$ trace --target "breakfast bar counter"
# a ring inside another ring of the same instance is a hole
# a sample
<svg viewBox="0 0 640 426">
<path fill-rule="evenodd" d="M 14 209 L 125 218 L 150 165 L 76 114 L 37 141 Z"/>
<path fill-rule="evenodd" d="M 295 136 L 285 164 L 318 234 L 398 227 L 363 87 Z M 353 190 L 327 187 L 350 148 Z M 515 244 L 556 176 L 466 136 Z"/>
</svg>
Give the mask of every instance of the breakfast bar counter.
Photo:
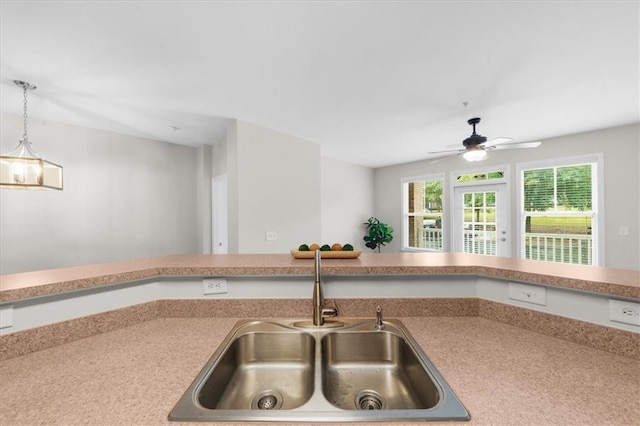
<svg viewBox="0 0 640 426">
<path fill-rule="evenodd" d="M 362 253 L 360 257 L 353 259 L 323 259 L 322 269 L 323 275 L 474 275 L 534 283 L 632 298 L 640 298 L 640 271 L 607 268 L 458 253 L 398 253 L 394 254 Z M 219 276 L 280 276 L 313 275 L 313 261 L 308 259 L 294 259 L 290 254 L 240 254 L 218 255 L 195 254 L 150 258 L 4 275 L 0 275 L 0 302 L 41 296 L 132 281 L 173 277 Z"/>
<path fill-rule="evenodd" d="M 640 417 L 640 361 L 478 317 L 407 317 L 400 318 L 470 412 L 472 420 L 453 424 L 534 425 L 633 425 Z M 238 318 L 159 318 L 0 362 L 0 378 L 2 393 L 0 404 L 0 425 L 15 425 L 170 425 L 167 416 L 182 394 L 236 322 Z"/>
<path fill-rule="evenodd" d="M 609 297 L 632 301 L 640 297 L 640 271 L 610 269 L 453 253 L 414 253 L 384 254 L 363 253 L 356 259 L 323 259 L 322 277 L 342 278 L 341 285 L 374 275 L 400 281 L 404 277 L 445 278 L 437 287 L 449 290 L 457 280 L 465 291 L 463 296 L 393 297 L 370 294 L 336 299 L 344 316 L 370 316 L 376 303 L 381 303 L 389 318 L 400 318 L 471 414 L 470 424 L 585 425 L 632 425 L 640 418 L 640 335 L 632 325 L 622 330 L 484 298 L 474 292 L 476 285 L 491 293 L 491 279 L 503 288 L 510 281 L 537 284 L 578 297 L 578 293 L 599 297 L 601 311 Z M 311 315 L 310 301 L 286 294 L 275 295 L 286 299 L 255 297 L 242 299 L 170 298 L 152 293 L 141 302 L 72 316 L 67 320 L 14 331 L 5 327 L 0 337 L 0 425 L 30 425 L 34 424 L 147 425 L 171 424 L 166 416 L 238 320 L 282 315 L 292 317 Z M 239 255 L 182 255 L 73 267 L 0 276 L 0 305 L 40 314 L 38 302 L 54 313 L 56 304 L 68 297 L 75 310 L 88 294 L 96 300 L 145 283 L 166 283 L 166 288 L 185 287 L 185 279 L 202 289 L 201 277 L 298 277 L 303 280 L 313 274 L 313 261 L 284 254 Z M 256 279 L 253 289 L 274 282 Z"/>
</svg>

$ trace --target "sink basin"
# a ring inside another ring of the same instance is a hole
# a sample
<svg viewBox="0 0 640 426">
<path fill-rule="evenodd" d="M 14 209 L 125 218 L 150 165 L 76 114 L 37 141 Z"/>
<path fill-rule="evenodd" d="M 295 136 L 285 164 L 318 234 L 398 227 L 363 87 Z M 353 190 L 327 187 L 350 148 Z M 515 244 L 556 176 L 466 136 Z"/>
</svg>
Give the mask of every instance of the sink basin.
<svg viewBox="0 0 640 426">
<path fill-rule="evenodd" d="M 470 420 L 468 412 L 401 322 L 396 320 L 385 320 L 383 330 L 376 330 L 374 318 L 340 318 L 338 322 L 328 320 L 324 326 L 313 326 L 310 321 L 298 319 L 245 320 L 237 323 L 171 411 L 169 421 L 236 421 L 341 422 L 447 420 Z"/>
<path fill-rule="evenodd" d="M 325 397 L 335 406 L 345 410 L 380 409 L 429 409 L 435 407 L 440 399 L 440 390 L 421 363 L 417 355 L 406 341 L 393 333 L 383 332 L 359 332 L 329 333 L 322 340 L 322 386 Z"/>
<path fill-rule="evenodd" d="M 312 395 L 314 382 L 315 341 L 311 335 L 304 333 L 251 332 L 234 339 L 197 393 L 198 401 L 205 409 L 293 409 L 305 403 Z"/>
</svg>

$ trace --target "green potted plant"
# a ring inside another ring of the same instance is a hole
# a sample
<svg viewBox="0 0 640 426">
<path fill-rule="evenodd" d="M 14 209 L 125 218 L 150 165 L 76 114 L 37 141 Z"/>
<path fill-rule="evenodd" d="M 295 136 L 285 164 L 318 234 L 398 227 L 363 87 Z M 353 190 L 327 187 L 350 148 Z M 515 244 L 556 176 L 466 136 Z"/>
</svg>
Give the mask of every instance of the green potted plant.
<svg viewBox="0 0 640 426">
<path fill-rule="evenodd" d="M 376 217 L 371 217 L 364 224 L 367 229 L 367 235 L 364 236 L 365 246 L 373 250 L 377 250 L 378 254 L 380 251 L 380 247 L 393 240 L 393 228 L 384 223 L 380 222 Z"/>
</svg>

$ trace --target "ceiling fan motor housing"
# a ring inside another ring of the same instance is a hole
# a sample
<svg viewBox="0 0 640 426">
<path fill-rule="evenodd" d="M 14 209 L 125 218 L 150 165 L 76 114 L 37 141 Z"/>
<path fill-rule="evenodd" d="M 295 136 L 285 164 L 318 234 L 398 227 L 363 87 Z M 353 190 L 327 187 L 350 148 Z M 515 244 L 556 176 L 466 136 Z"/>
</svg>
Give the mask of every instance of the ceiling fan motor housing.
<svg viewBox="0 0 640 426">
<path fill-rule="evenodd" d="M 467 138 L 463 141 L 463 145 L 468 148 L 474 146 L 481 144 L 487 141 L 487 137 L 477 134 L 476 131 L 475 126 L 480 122 L 481 118 L 472 118 L 468 120 L 468 124 L 473 127 L 473 131 L 472 135 Z"/>
</svg>

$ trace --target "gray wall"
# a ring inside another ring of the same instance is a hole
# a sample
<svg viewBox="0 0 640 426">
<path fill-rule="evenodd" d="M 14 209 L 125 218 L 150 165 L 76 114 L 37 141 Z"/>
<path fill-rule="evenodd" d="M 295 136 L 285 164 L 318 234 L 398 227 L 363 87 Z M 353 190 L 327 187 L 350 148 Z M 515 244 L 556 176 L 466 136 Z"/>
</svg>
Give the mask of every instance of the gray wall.
<svg viewBox="0 0 640 426">
<path fill-rule="evenodd" d="M 226 148 L 216 148 L 216 152 L 226 152 L 227 164 L 215 168 L 228 171 L 229 207 L 229 253 L 286 253 L 303 243 L 310 244 L 350 243 L 358 248 L 363 246 L 362 241 L 364 230 L 362 223 L 373 214 L 373 169 L 321 156 L 321 145 L 245 122 L 235 120 L 228 128 Z M 265 231 L 277 232 L 277 240 L 265 241 Z"/>
<path fill-rule="evenodd" d="M 31 118 L 29 132 L 35 147 L 45 158 L 64 165 L 65 191 L 36 191 L 0 190 L 0 274 L 171 254 L 210 252 L 211 223 L 210 178 L 225 173 L 229 176 L 229 252 L 260 253 L 284 253 L 304 242 L 350 242 L 362 249 L 363 222 L 372 214 L 396 228 L 396 239 L 382 251 L 399 251 L 401 243 L 401 178 L 431 173 L 468 169 L 471 165 L 459 157 L 431 165 L 427 160 L 373 170 L 322 156 L 319 145 L 248 123 L 237 122 L 230 126 L 227 141 L 208 147 L 193 148 L 39 120 Z M 640 269 L 640 174 L 639 124 L 546 140 L 538 149 L 495 151 L 481 166 L 509 164 L 514 172 L 515 163 L 603 152 L 605 165 L 605 237 L 606 267 Z M 2 114 L 1 151 L 13 149 L 22 133 L 22 116 Z M 279 239 L 267 243 L 264 238 L 264 231 L 276 231 Z M 618 235 L 619 226 L 629 227 L 629 236 Z M 511 216 L 516 217 L 515 202 Z"/>
<path fill-rule="evenodd" d="M 321 243 L 331 244 L 337 242 L 342 244 L 349 243 L 360 249 L 369 251 L 364 245 L 363 238 L 365 231 L 363 224 L 374 213 L 373 188 L 373 169 L 322 156 L 321 161 L 322 178 L 321 205 Z"/>
<path fill-rule="evenodd" d="M 229 229 L 229 253 L 287 253 L 304 241 L 320 239 L 320 192 L 321 188 L 320 145 L 252 124 L 236 120 L 229 127 L 227 146 L 229 198 Z M 277 239 L 267 241 L 264 234 L 268 231 L 277 233 Z"/>
<path fill-rule="evenodd" d="M 226 148 L 229 192 L 229 253 L 286 253 L 303 243 L 310 244 L 350 243 L 356 247 L 362 247 L 363 223 L 373 212 L 373 169 L 322 156 L 320 145 L 289 135 L 241 121 L 234 121 L 228 128 Z M 277 240 L 265 241 L 265 231 L 277 232 Z"/>
<path fill-rule="evenodd" d="M 495 165 L 509 165 L 511 170 L 512 229 L 510 233 L 512 237 L 516 236 L 517 200 L 515 190 L 515 167 L 517 163 L 598 153 L 604 153 L 604 174 L 605 259 L 605 266 L 613 268 L 632 269 L 640 269 L 640 214 L 639 199 L 640 175 L 638 170 L 640 165 L 640 125 L 635 124 L 544 140 L 540 147 L 533 149 L 520 149 L 495 151 L 490 153 L 488 159 L 476 164 L 480 167 Z M 431 164 L 431 159 L 376 169 L 375 174 L 375 210 L 378 218 L 397 229 L 397 238 L 383 250 L 389 252 L 401 250 L 402 193 L 401 182 L 402 177 L 418 176 L 431 173 L 444 173 L 446 177 L 451 170 L 473 170 L 474 164 L 467 162 L 460 156 Z M 618 235 L 619 226 L 629 227 L 629 236 Z M 512 247 L 515 251 L 516 244 L 512 241 Z"/>
<path fill-rule="evenodd" d="M 194 148 L 39 120 L 30 119 L 30 137 L 36 148 L 45 158 L 63 165 L 65 186 L 63 192 L 0 190 L 1 262 L 0 273 L 4 274 L 162 255 L 211 252 L 211 177 L 228 174 L 229 253 L 287 253 L 302 243 L 350 243 L 361 247 L 362 223 L 373 211 L 373 169 L 322 157 L 320 145 L 249 123 L 235 121 L 229 126 L 227 140 L 213 145 Z M 2 152 L 12 149 L 22 134 L 21 116 L 2 115 Z M 265 231 L 276 231 L 277 240 L 265 241 Z"/>
<path fill-rule="evenodd" d="M 64 166 L 64 191 L 48 191 L 0 190 L 0 270 L 2 274 L 161 255 L 199 252 L 206 242 L 199 238 L 197 205 L 211 203 L 205 199 L 197 200 L 197 188 L 207 184 L 201 180 L 208 165 L 198 162 L 198 149 L 106 132 L 39 120 L 31 118 L 29 122 L 29 136 L 35 148 L 46 159 Z M 14 148 L 23 132 L 21 116 L 2 114 L 1 151 L 6 152 Z"/>
<path fill-rule="evenodd" d="M 198 232 L 196 233 L 197 237 L 197 247 L 199 252 L 204 253 L 212 253 L 212 223 L 211 219 L 212 209 L 212 203 L 211 180 L 214 164 L 212 160 L 213 156 L 213 151 L 212 146 L 207 145 L 203 145 L 197 148 L 196 188 L 196 197 L 197 203 L 196 207 L 197 223 Z"/>
</svg>

